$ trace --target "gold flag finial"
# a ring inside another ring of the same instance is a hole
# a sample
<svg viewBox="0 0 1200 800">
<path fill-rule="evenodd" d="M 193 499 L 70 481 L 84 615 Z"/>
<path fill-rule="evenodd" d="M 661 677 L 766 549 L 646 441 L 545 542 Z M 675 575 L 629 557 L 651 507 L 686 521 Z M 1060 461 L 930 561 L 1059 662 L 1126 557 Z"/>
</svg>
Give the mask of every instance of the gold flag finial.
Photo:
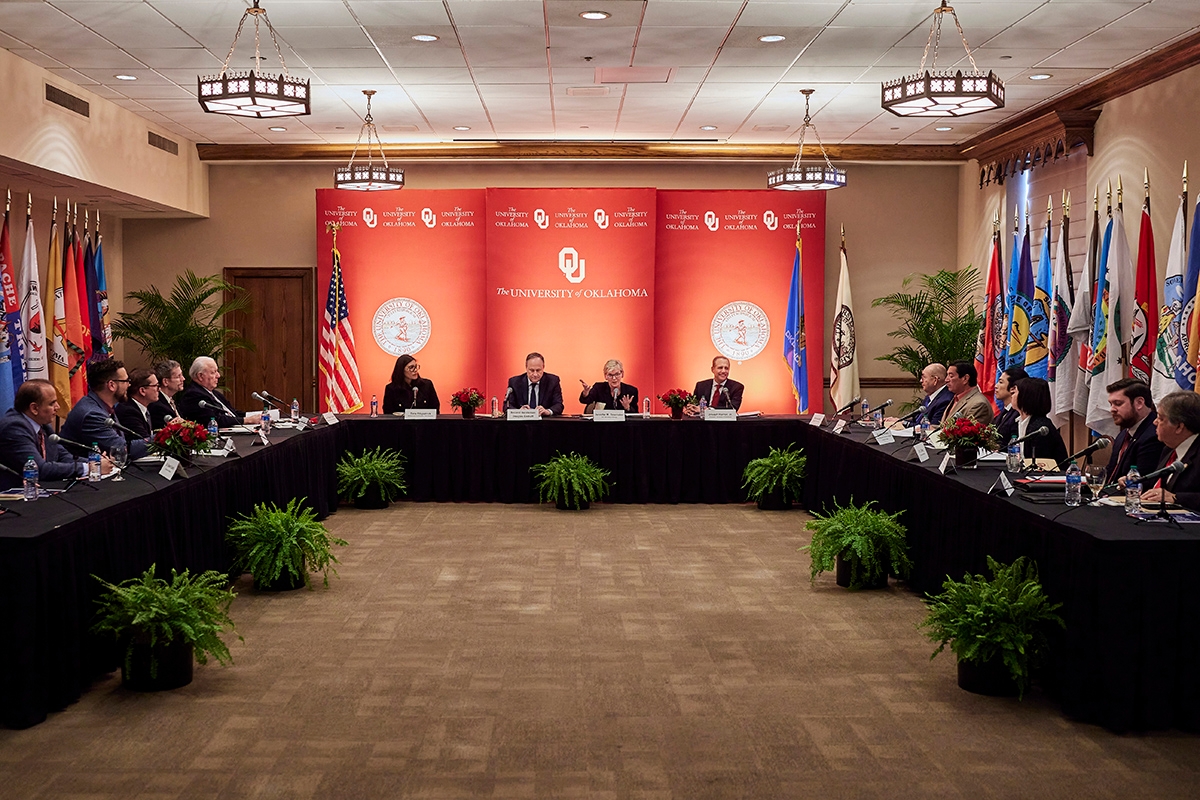
<svg viewBox="0 0 1200 800">
<path fill-rule="evenodd" d="M 32 210 L 32 194 L 28 192 L 27 199 L 27 217 L 31 216 Z"/>
<path fill-rule="evenodd" d="M 1049 225 L 1052 221 L 1052 207 L 1053 209 L 1052 200 L 1053 200 L 1052 195 L 1048 195 L 1047 210 L 1047 222 Z"/>
<path fill-rule="evenodd" d="M 1183 179 L 1183 190 L 1186 195 L 1187 192 L 1188 177 L 1187 166 L 1187 160 L 1185 160 L 1184 163 L 1182 179 Z"/>
<path fill-rule="evenodd" d="M 337 222 L 326 222 L 326 232 L 332 234 L 333 242 L 333 247 L 336 248 L 336 243 L 337 235 L 343 223 Z"/>
<path fill-rule="evenodd" d="M 1013 232 L 1018 234 L 1019 230 L 1019 222 L 1020 212 L 1018 204 L 1014 204 L 1014 223 Z"/>
<path fill-rule="evenodd" d="M 994 215 L 993 224 L 993 234 L 995 235 L 999 233 L 1000 227 L 1000 213 L 998 208 Z"/>
<path fill-rule="evenodd" d="M 10 210 L 11 202 L 11 189 L 6 187 L 6 214 Z"/>
<path fill-rule="evenodd" d="M 53 199 L 53 207 L 52 218 L 55 222 L 57 219 L 57 213 L 58 209 L 57 196 L 55 195 Z"/>
<path fill-rule="evenodd" d="M 1117 207 L 1119 210 L 1123 208 L 1123 187 L 1121 174 L 1119 172 L 1117 180 Z"/>
<path fill-rule="evenodd" d="M 85 220 L 84 233 L 86 237 L 90 229 L 90 210 L 85 208 Z"/>
<path fill-rule="evenodd" d="M 1064 217 L 1069 218 L 1070 214 L 1071 204 L 1071 196 L 1069 192 L 1067 192 L 1064 207 Z"/>
<path fill-rule="evenodd" d="M 840 224 L 841 243 L 841 247 L 844 251 L 845 247 L 845 228 L 844 224 Z"/>
</svg>

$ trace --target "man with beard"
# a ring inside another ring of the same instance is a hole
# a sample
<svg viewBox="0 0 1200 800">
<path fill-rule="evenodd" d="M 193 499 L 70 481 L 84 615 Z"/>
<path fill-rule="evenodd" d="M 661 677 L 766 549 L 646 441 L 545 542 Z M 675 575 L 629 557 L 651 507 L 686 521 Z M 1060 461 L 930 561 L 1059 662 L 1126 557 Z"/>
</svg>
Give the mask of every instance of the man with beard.
<svg viewBox="0 0 1200 800">
<path fill-rule="evenodd" d="M 1157 414 L 1149 385 L 1135 379 L 1125 378 L 1107 386 L 1111 417 L 1120 429 L 1112 444 L 1112 456 L 1109 463 L 1110 482 L 1116 481 L 1122 485 L 1131 465 L 1136 465 L 1141 474 L 1146 474 L 1156 469 L 1164 446 L 1155 434 Z"/>
<path fill-rule="evenodd" d="M 88 364 L 87 371 L 89 392 L 73 406 L 61 430 L 63 437 L 86 445 L 95 443 L 103 452 L 108 453 L 114 445 L 125 443 L 125 436 L 120 430 L 109 425 L 108 420 L 116 421 L 114 413 L 115 406 L 126 399 L 130 381 L 123 362 L 115 359 L 105 359 Z M 128 451 L 130 460 L 144 456 L 147 452 L 147 440 L 136 439 L 129 442 Z"/>
</svg>

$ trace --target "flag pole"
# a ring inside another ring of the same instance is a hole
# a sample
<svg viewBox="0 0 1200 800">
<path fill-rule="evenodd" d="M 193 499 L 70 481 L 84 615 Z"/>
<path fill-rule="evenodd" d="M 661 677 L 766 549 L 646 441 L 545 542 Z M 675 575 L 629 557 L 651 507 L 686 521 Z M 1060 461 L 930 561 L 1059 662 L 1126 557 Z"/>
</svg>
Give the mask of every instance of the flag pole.
<svg viewBox="0 0 1200 800">
<path fill-rule="evenodd" d="M 1183 188 L 1182 195 L 1184 218 L 1184 229 L 1187 230 L 1188 194 L 1188 185 L 1187 162 L 1186 159 L 1184 162 L 1182 180 Z"/>
<path fill-rule="evenodd" d="M 27 220 L 31 217 L 32 213 L 32 194 L 28 192 L 27 199 Z"/>
</svg>

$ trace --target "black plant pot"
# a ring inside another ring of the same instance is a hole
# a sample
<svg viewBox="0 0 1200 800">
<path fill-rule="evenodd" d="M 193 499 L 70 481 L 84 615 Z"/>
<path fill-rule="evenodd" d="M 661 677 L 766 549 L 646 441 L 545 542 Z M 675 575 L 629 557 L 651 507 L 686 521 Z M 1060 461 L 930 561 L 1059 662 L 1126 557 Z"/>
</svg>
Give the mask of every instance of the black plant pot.
<svg viewBox="0 0 1200 800">
<path fill-rule="evenodd" d="M 122 666 L 122 683 L 126 688 L 137 691 L 158 691 L 175 689 L 190 684 L 193 678 L 194 651 L 192 643 L 178 638 L 170 642 L 160 642 L 153 647 L 147 642 L 135 642 L 131 644 L 131 650 Z"/>
<path fill-rule="evenodd" d="M 783 491 L 781 486 L 772 491 L 763 495 L 756 503 L 759 510 L 767 510 L 771 511 L 782 510 L 790 510 L 792 507 L 792 500 L 783 500 Z"/>
<path fill-rule="evenodd" d="M 1002 697 L 1016 696 L 1018 692 L 1016 683 L 1002 659 L 996 658 L 985 662 L 972 662 L 959 660 L 957 666 L 957 683 L 961 689 L 982 695 Z"/>
<path fill-rule="evenodd" d="M 279 592 L 296 590 L 306 586 L 304 576 L 295 577 L 286 570 L 282 570 L 280 576 L 273 581 L 267 582 L 263 582 L 255 578 L 254 583 L 254 588 L 259 591 Z"/>
<path fill-rule="evenodd" d="M 581 500 L 577 509 L 573 504 L 569 504 L 568 501 L 558 500 L 556 503 L 556 508 L 560 510 L 567 510 L 571 511 L 580 510 L 586 510 L 590 508 L 590 502 L 585 500 Z"/>
<path fill-rule="evenodd" d="M 381 509 L 386 508 L 390 505 L 390 501 L 384 496 L 383 491 L 378 485 L 371 485 L 361 497 L 356 497 L 354 500 L 355 507 L 361 509 Z"/>
<path fill-rule="evenodd" d="M 844 587 L 849 587 L 851 582 L 851 564 L 839 554 L 836 558 L 836 568 L 835 572 L 836 580 L 836 585 Z M 886 588 L 888 585 L 888 577 L 885 571 L 879 580 L 874 583 L 864 583 L 861 588 L 866 589 L 871 589 Z"/>
</svg>

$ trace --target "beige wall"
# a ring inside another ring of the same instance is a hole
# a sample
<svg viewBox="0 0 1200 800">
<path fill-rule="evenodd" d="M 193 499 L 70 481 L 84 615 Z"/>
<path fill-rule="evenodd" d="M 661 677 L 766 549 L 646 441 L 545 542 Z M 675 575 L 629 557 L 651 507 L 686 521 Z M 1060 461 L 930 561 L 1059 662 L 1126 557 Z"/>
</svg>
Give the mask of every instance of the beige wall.
<svg viewBox="0 0 1200 800">
<path fill-rule="evenodd" d="M 332 187 L 333 164 L 272 164 L 268 165 L 214 165 L 209 170 L 210 217 L 206 219 L 131 219 L 124 222 L 125 285 L 128 290 L 156 284 L 162 289 L 187 267 L 200 274 L 218 274 L 226 267 L 308 267 L 316 264 L 315 189 Z M 908 273 L 951 267 L 957 265 L 959 172 L 957 166 L 850 165 L 848 187 L 828 194 L 826 272 L 826 330 L 831 323 L 839 261 L 838 227 L 845 223 L 864 377 L 897 375 L 893 366 L 872 359 L 893 346 L 885 333 L 895 327 L 889 314 L 869 306 L 872 299 L 897 290 Z M 462 161 L 406 164 L 406 184 L 413 188 L 450 188 L 504 186 L 652 186 L 658 188 L 763 188 L 768 165 L 748 164 L 664 164 L 612 163 L 596 164 L 529 162 L 482 163 Z M 890 395 L 886 389 L 868 394 L 873 401 Z"/>
</svg>

